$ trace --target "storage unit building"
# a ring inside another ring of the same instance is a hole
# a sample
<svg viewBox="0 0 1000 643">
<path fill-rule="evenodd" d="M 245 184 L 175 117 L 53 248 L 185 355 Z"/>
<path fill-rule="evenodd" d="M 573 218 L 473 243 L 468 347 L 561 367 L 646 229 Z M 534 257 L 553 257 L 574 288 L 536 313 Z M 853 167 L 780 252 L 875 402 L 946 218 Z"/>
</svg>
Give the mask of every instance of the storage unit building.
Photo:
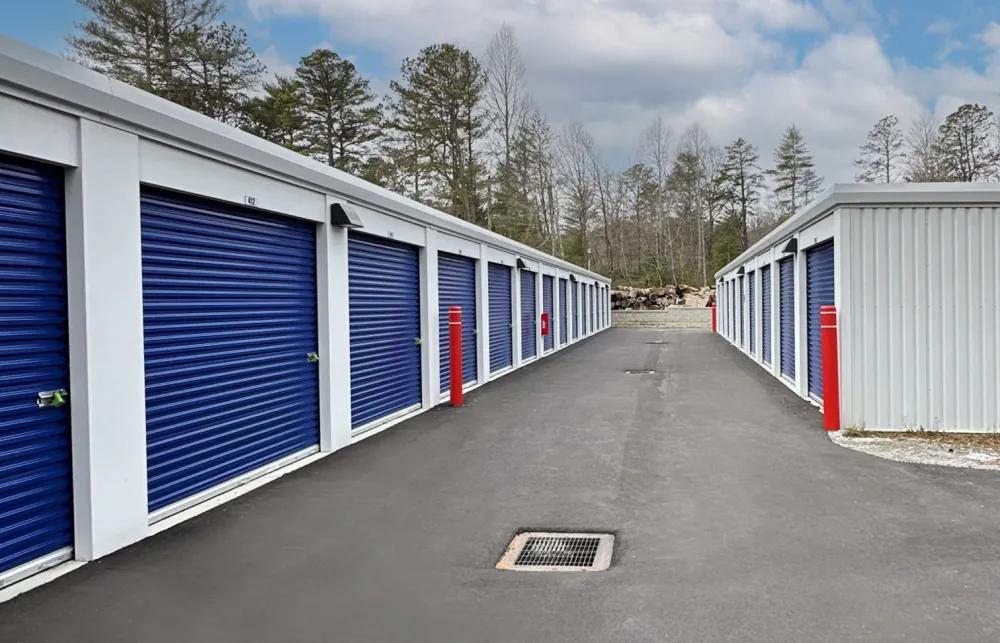
<svg viewBox="0 0 1000 643">
<path fill-rule="evenodd" d="M 579 309 L 563 303 L 578 283 L 607 286 L 607 278 L 403 197 L 74 64 L 0 36 L 0 402 L 0 587 L 4 588 L 64 561 L 91 561 L 128 545 L 231 497 L 448 401 L 447 310 L 452 305 L 462 306 L 463 382 L 478 387 L 536 357 L 539 314 L 549 312 L 562 341 L 546 338 L 547 355 L 569 343 L 568 320 Z"/>
<path fill-rule="evenodd" d="M 898 185 L 835 185 L 716 274 L 723 293 L 753 273 L 761 278 L 761 351 L 746 350 L 747 354 L 802 397 L 822 407 L 825 382 L 819 313 L 822 306 L 836 306 L 841 425 L 876 430 L 995 431 L 1000 422 L 1000 266 L 995 249 L 1000 246 L 1000 184 L 902 184 Z M 754 306 L 730 305 L 738 328 L 755 329 Z M 744 346 L 738 335 L 723 331 L 736 346 Z"/>
</svg>

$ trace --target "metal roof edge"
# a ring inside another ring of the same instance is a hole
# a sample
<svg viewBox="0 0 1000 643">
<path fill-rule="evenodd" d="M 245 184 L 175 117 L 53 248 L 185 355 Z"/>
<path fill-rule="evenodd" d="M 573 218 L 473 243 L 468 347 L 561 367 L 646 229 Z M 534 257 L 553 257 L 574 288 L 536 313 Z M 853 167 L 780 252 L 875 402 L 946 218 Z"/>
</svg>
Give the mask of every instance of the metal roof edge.
<svg viewBox="0 0 1000 643">
<path fill-rule="evenodd" d="M 943 206 L 1000 204 L 1000 184 L 984 183 L 926 183 L 870 184 L 838 183 L 830 186 L 814 200 L 714 274 L 716 280 L 773 246 L 780 244 L 802 229 L 842 206 L 872 206 L 877 207 L 900 206 Z"/>
<path fill-rule="evenodd" d="M 427 206 L 301 155 L 121 82 L 113 80 L 73 62 L 34 48 L 0 33 L 0 94 L 5 85 L 87 112 L 102 120 L 111 120 L 128 127 L 157 134 L 315 186 L 323 191 L 352 200 L 400 218 L 408 219 L 472 241 L 486 243 L 518 255 L 555 266 L 583 277 L 610 284 L 609 278 Z"/>
</svg>

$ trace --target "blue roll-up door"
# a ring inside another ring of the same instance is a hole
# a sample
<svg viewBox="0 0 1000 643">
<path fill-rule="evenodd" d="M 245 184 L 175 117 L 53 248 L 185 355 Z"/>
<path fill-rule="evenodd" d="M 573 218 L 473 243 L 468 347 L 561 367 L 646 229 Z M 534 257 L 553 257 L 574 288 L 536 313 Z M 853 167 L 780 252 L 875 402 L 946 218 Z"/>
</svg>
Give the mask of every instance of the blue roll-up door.
<svg viewBox="0 0 1000 643">
<path fill-rule="evenodd" d="M 439 303 L 439 345 L 440 383 L 442 391 L 450 387 L 450 378 L 449 310 L 451 306 L 459 306 L 462 310 L 462 361 L 463 383 L 467 384 L 477 380 L 476 286 L 476 261 L 462 256 L 441 252 L 438 259 Z"/>
<path fill-rule="evenodd" d="M 543 274 L 543 313 L 548 313 L 549 319 L 549 334 L 543 337 L 543 349 L 546 351 L 553 350 L 555 343 L 555 324 L 556 322 L 554 314 L 554 277 Z"/>
<path fill-rule="evenodd" d="M 422 400 L 419 251 L 417 247 L 351 231 L 348 244 L 348 261 L 351 379 L 351 428 L 356 429 L 406 410 L 419 408 Z"/>
<path fill-rule="evenodd" d="M 596 318 L 597 299 L 594 295 L 594 287 L 592 283 L 591 285 L 587 287 L 590 292 L 590 332 L 594 333 L 593 332 L 597 330 L 597 325 L 594 323 Z"/>
<path fill-rule="evenodd" d="M 536 292 L 536 273 L 526 270 L 521 270 L 520 275 L 521 328 L 521 356 L 523 360 L 532 358 L 537 355 L 536 338 L 537 321 Z"/>
<path fill-rule="evenodd" d="M 834 281 L 835 283 L 834 246 L 833 240 L 807 250 L 807 304 L 808 318 L 807 329 L 808 351 L 808 390 L 813 397 L 823 398 L 823 382 L 820 321 L 820 307 L 835 304 Z"/>
<path fill-rule="evenodd" d="M 63 173 L 60 169 L 0 155 L 0 573 L 73 546 L 73 513 L 69 406 L 40 408 L 37 402 L 39 392 L 69 390 L 68 344 Z"/>
<path fill-rule="evenodd" d="M 795 354 L 795 319 L 794 314 L 795 300 L 794 265 L 793 258 L 783 260 L 779 264 L 779 316 L 780 370 L 783 375 L 794 379 L 796 375 Z"/>
<path fill-rule="evenodd" d="M 580 284 L 573 284 L 573 339 L 580 339 Z"/>
<path fill-rule="evenodd" d="M 753 271 L 747 274 L 748 284 L 748 314 L 749 336 L 749 350 L 752 355 L 755 351 L 755 320 L 754 316 L 755 310 L 755 275 Z"/>
<path fill-rule="evenodd" d="M 745 302 L 744 281 L 744 277 L 740 276 L 738 279 L 739 285 L 739 344 L 741 348 L 745 346 Z"/>
<path fill-rule="evenodd" d="M 218 485 L 291 454 L 319 444 L 318 367 L 312 355 L 318 350 L 316 271 L 316 231 L 313 223 L 158 190 L 141 190 L 142 259 L 148 485 L 148 508 L 153 511 Z"/>
<path fill-rule="evenodd" d="M 771 363 L 772 338 L 771 331 L 771 271 L 770 266 L 766 266 L 761 269 L 762 288 L 761 286 L 762 300 L 761 310 L 762 318 L 762 361 L 767 364 Z"/>
<path fill-rule="evenodd" d="M 559 292 L 560 314 L 559 329 L 560 345 L 564 345 L 568 343 L 569 332 L 568 325 L 568 318 L 569 320 L 567 295 L 568 289 L 568 283 L 566 279 L 559 278 Z"/>
<path fill-rule="evenodd" d="M 489 330 L 490 352 L 490 373 L 503 370 L 512 366 L 513 362 L 513 328 L 512 287 L 511 268 L 500 264 L 490 263 L 488 267 L 489 287 Z"/>
</svg>

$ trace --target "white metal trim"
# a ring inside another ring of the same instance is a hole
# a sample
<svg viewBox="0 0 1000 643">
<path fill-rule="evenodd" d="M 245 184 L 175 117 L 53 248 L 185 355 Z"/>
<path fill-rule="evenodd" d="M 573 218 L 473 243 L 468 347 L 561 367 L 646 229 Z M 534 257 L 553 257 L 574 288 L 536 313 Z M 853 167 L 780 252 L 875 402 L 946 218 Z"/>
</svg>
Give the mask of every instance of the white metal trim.
<svg viewBox="0 0 1000 643">
<path fill-rule="evenodd" d="M 181 512 L 201 504 L 236 488 L 241 487 L 257 479 L 279 470 L 315 454 L 320 453 L 318 444 L 287 456 L 242 475 L 160 509 L 149 514 L 148 523 L 152 525 Z"/>
<path fill-rule="evenodd" d="M 46 570 L 57 566 L 72 559 L 74 551 L 72 547 L 66 547 L 26 563 L 0 574 L 0 590 L 5 590 L 22 580 Z"/>
<path fill-rule="evenodd" d="M 372 421 L 353 430 L 352 431 L 352 443 L 359 437 L 364 435 L 376 429 L 385 428 L 383 425 L 390 424 L 395 424 L 409 417 L 426 408 L 423 404 L 416 404 Z"/>
</svg>

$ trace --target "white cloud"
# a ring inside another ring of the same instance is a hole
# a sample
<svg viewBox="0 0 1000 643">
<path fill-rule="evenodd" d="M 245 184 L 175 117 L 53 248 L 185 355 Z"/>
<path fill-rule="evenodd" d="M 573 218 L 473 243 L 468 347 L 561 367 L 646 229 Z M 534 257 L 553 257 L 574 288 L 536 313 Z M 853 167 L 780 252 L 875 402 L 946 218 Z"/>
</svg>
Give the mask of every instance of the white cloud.
<svg viewBox="0 0 1000 643">
<path fill-rule="evenodd" d="M 925 32 L 930 35 L 948 35 L 953 31 L 954 25 L 950 20 L 943 18 L 938 18 L 928 25 Z"/>
<path fill-rule="evenodd" d="M 340 52 L 348 55 L 353 44 L 380 52 L 389 60 L 412 54 L 432 42 L 455 42 L 479 54 L 502 21 L 513 24 L 528 68 L 528 81 L 536 103 L 557 127 L 573 119 L 584 122 L 610 161 L 621 166 L 634 160 L 641 129 L 660 114 L 678 131 L 698 121 L 720 147 L 740 135 L 759 146 L 765 165 L 783 130 L 793 122 L 803 130 L 821 173 L 829 180 L 851 180 L 851 163 L 869 128 L 882 117 L 893 113 L 905 123 L 929 105 L 942 116 L 961 103 L 973 100 L 992 105 L 1000 84 L 1000 63 L 981 73 L 945 62 L 927 69 L 890 61 L 868 25 L 879 20 L 870 0 L 540 0 L 249 0 L 253 13 L 266 21 L 268 15 L 314 16 L 329 22 Z M 820 40 L 802 53 L 782 45 L 784 34 L 796 31 L 809 31 Z M 1000 26 L 992 22 L 977 38 L 984 45 L 1000 51 Z M 387 89 L 387 79 L 373 79 L 373 88 Z M 928 31 L 946 30 L 943 22 Z"/>
</svg>

